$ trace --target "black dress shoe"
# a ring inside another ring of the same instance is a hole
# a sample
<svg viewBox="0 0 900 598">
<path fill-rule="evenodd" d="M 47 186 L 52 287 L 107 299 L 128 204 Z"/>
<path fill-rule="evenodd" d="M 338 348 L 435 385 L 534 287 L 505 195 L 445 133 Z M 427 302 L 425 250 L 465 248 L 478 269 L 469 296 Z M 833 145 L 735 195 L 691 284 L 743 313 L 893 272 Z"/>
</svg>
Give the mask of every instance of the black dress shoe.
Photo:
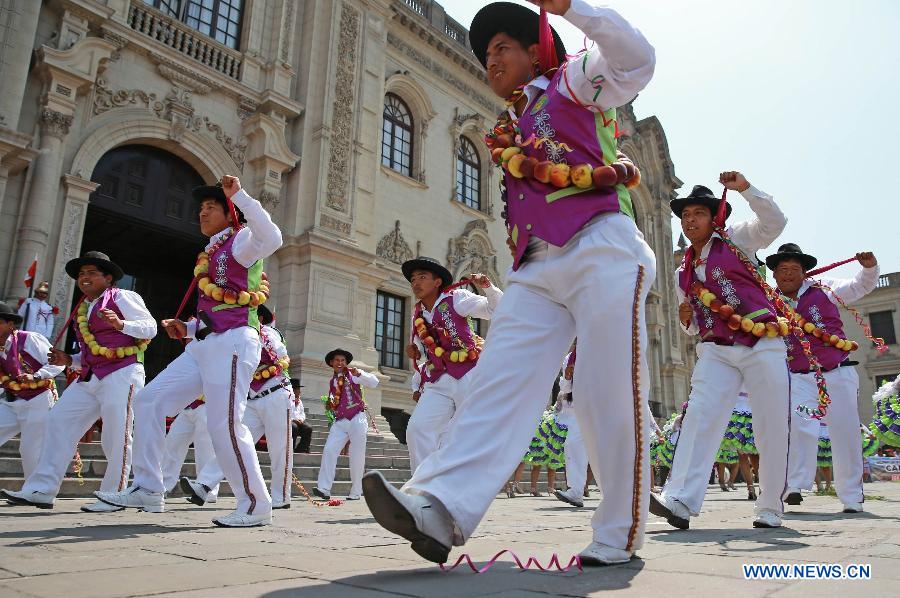
<svg viewBox="0 0 900 598">
<path fill-rule="evenodd" d="M 785 502 L 789 505 L 795 506 L 800 505 L 803 501 L 802 495 L 798 492 L 789 493 L 785 499 Z"/>
<path fill-rule="evenodd" d="M 322 491 L 317 487 L 313 487 L 312 492 L 315 496 L 323 500 L 330 500 L 331 496 L 327 494 Z"/>
</svg>

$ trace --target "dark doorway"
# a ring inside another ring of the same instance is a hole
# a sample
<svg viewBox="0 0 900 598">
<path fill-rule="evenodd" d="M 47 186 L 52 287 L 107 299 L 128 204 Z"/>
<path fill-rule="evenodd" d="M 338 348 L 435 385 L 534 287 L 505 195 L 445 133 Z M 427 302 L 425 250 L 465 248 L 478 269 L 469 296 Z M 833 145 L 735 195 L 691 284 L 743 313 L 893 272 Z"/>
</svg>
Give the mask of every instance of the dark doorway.
<svg viewBox="0 0 900 598">
<path fill-rule="evenodd" d="M 205 182 L 192 167 L 176 156 L 150 146 L 132 145 L 118 148 L 107 153 L 97 164 L 91 179 L 101 185 L 91 196 L 82 243 L 82 253 L 89 250 L 103 251 L 127 273 L 118 286 L 140 293 L 155 320 L 174 316 L 191 279 L 197 253 L 205 246 L 207 239 L 200 234 L 196 210 L 190 194 L 192 188 Z M 145 366 L 148 382 L 183 351 L 182 343 L 169 339 L 161 329 L 145 355 Z M 192 297 L 184 313 L 193 314 L 197 298 Z"/>
</svg>

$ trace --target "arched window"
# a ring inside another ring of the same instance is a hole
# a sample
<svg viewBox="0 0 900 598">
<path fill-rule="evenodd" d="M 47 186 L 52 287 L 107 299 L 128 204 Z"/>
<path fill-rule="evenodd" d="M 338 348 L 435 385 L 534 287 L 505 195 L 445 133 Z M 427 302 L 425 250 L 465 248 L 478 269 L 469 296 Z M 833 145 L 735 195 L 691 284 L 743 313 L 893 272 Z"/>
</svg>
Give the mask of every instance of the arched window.
<svg viewBox="0 0 900 598">
<path fill-rule="evenodd" d="M 456 199 L 464 204 L 477 210 L 481 210 L 480 191 L 480 159 L 473 143 L 466 136 L 461 136 L 459 140 L 459 146 L 456 163 Z"/>
<path fill-rule="evenodd" d="M 382 160 L 382 164 L 407 176 L 411 176 L 412 165 L 413 121 L 409 108 L 398 96 L 390 93 L 385 95 L 383 117 Z"/>
</svg>

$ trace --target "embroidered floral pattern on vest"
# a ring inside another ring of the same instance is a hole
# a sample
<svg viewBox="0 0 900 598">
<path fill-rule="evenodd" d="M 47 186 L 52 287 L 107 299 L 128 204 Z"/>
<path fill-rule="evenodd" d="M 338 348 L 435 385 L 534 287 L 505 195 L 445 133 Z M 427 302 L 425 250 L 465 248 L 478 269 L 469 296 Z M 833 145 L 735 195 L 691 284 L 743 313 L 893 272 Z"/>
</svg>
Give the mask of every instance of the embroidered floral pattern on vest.
<svg viewBox="0 0 900 598">
<path fill-rule="evenodd" d="M 721 288 L 723 297 L 730 306 L 737 307 L 742 303 L 738 296 L 732 283 L 727 277 L 721 267 L 717 266 L 712 271 L 713 277 Z"/>
<path fill-rule="evenodd" d="M 556 132 L 550 121 L 550 115 L 546 110 L 542 110 L 534 119 L 534 128 L 538 137 L 544 140 L 544 150 L 548 160 L 555 163 L 564 163 L 566 162 L 562 146 L 552 140 L 556 137 Z"/>
</svg>

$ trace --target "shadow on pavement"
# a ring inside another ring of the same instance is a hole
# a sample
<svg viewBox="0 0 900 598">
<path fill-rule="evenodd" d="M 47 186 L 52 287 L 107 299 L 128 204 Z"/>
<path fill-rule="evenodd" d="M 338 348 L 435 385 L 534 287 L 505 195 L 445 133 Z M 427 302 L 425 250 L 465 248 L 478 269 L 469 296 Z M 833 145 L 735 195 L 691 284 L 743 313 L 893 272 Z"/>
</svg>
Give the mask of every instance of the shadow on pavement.
<svg viewBox="0 0 900 598">
<path fill-rule="evenodd" d="M 108 540 L 133 539 L 146 535 L 173 534 L 211 529 L 210 526 L 173 526 L 169 527 L 155 524 L 123 524 L 119 523 L 101 524 L 90 522 L 83 526 L 62 528 L 55 528 L 38 531 L 28 530 L 8 531 L 0 532 L 0 540 L 6 540 L 20 538 L 24 541 L 13 544 L 7 544 L 5 548 L 30 547 L 44 545 L 69 544 L 73 543 Z"/>
</svg>

